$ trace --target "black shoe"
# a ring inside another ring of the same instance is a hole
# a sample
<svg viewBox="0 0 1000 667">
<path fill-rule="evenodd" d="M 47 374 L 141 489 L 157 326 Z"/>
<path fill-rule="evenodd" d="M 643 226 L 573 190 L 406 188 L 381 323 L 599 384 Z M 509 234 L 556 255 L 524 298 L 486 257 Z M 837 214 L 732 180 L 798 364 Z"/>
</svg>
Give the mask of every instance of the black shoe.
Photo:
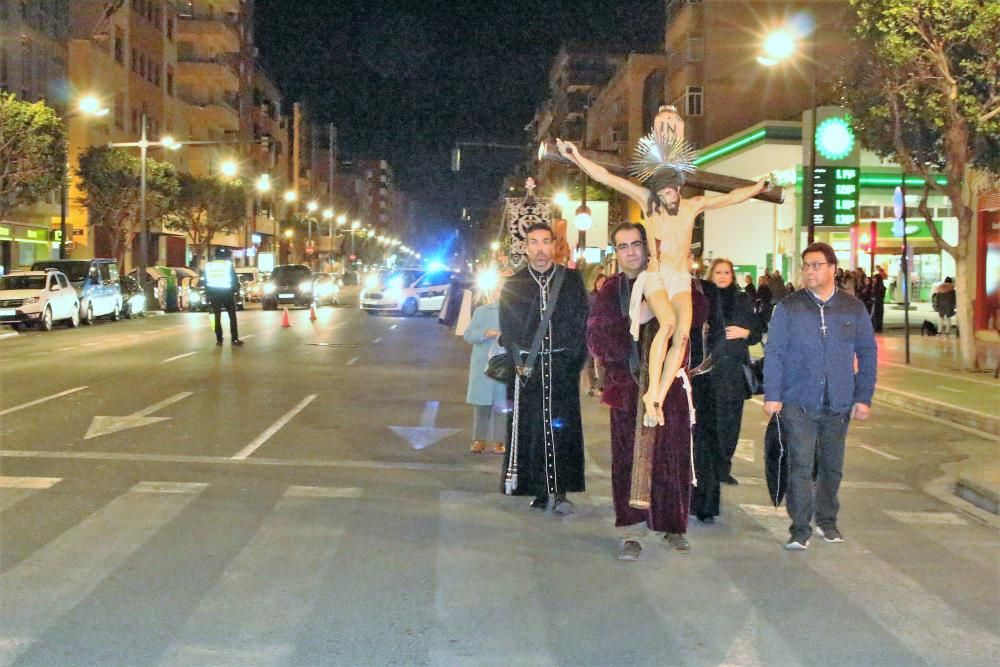
<svg viewBox="0 0 1000 667">
<path fill-rule="evenodd" d="M 217 347 L 218 346 L 222 346 L 223 345 L 223 341 L 222 339 L 218 339 L 216 342 Z"/>
<path fill-rule="evenodd" d="M 715 523 L 715 516 L 704 516 L 702 517 L 697 517 L 702 524 L 711 525 Z"/>
<path fill-rule="evenodd" d="M 545 495 L 541 495 L 532 500 L 530 504 L 530 508 L 546 510 L 548 503 L 548 498 L 547 494 Z"/>
<path fill-rule="evenodd" d="M 242 346 L 244 343 L 244 341 L 240 339 L 233 339 L 232 341 L 232 345 L 235 346 Z"/>
<path fill-rule="evenodd" d="M 739 486 L 739 481 L 730 474 L 722 481 L 722 483 L 731 486 Z"/>
</svg>

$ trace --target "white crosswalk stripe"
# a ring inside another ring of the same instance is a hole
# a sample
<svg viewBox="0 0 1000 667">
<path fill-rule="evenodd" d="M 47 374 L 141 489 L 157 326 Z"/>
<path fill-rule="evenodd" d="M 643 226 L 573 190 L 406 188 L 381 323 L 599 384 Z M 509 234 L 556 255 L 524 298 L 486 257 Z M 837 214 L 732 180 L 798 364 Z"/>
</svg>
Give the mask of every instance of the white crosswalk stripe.
<svg viewBox="0 0 1000 667">
<path fill-rule="evenodd" d="M 0 513 L 40 491 L 50 488 L 62 480 L 61 478 L 0 476 Z"/>
<path fill-rule="evenodd" d="M 0 576 L 0 665 L 10 665 L 65 614 L 86 598 L 106 577 L 119 567 L 169 521 L 175 517 L 195 498 L 195 494 L 155 493 L 133 488 L 115 499 Z"/>
<path fill-rule="evenodd" d="M 814 537 L 810 544 L 810 552 L 823 549 L 823 553 L 814 558 L 805 553 L 788 555 L 802 557 L 804 563 L 885 629 L 932 664 L 975 664 L 981 660 L 983 647 L 993 647 L 994 651 L 1000 650 L 997 637 L 967 622 L 948 604 L 917 581 L 876 556 L 853 540 L 834 545 L 821 544 L 821 538 Z M 776 548 L 788 538 L 788 518 L 784 508 L 743 504 L 739 507 L 780 541 Z"/>
<path fill-rule="evenodd" d="M 310 514 L 312 521 L 302 521 L 304 511 L 330 499 L 359 499 L 362 489 L 354 488 L 293 486 L 288 489 L 241 552 L 229 563 L 216 586 L 207 593 L 172 643 L 160 664 L 182 667 L 229 665 L 287 665 L 295 650 L 295 642 L 311 611 L 332 565 L 343 531 L 335 526 L 343 512 L 342 501 L 330 502 L 330 516 Z M 234 649 L 234 636 L 243 638 Z"/>
</svg>

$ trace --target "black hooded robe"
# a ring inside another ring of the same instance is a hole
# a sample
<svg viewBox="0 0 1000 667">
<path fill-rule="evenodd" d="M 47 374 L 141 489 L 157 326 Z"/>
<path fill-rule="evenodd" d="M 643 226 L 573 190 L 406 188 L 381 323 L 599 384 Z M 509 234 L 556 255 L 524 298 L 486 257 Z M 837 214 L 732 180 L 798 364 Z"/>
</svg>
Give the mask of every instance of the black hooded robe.
<svg viewBox="0 0 1000 667">
<path fill-rule="evenodd" d="M 588 301 L 581 276 L 576 270 L 566 269 L 556 305 L 532 373 L 526 382 L 516 379 L 508 385 L 508 397 L 514 399 L 514 382 L 520 382 L 518 407 L 509 416 L 508 442 L 503 469 L 505 476 L 510 466 L 513 440 L 517 436 L 517 486 L 510 492 L 514 495 L 541 495 L 584 491 L 584 446 L 579 393 L 580 375 L 586 354 L 586 324 L 588 313 Z M 510 353 L 516 348 L 527 351 L 540 321 L 543 307 L 549 295 L 555 266 L 543 275 L 527 267 L 506 280 L 501 295 L 499 313 L 501 335 L 500 342 Z M 515 414 L 517 419 L 516 432 L 514 428 Z"/>
</svg>

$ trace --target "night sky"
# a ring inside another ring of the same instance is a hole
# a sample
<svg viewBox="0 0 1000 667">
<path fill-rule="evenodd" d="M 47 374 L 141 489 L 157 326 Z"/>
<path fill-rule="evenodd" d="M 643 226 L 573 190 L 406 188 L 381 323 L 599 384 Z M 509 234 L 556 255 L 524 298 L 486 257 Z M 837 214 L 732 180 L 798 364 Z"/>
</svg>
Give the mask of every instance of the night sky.
<svg viewBox="0 0 1000 667">
<path fill-rule="evenodd" d="M 547 72 L 562 42 L 569 40 L 621 53 L 663 49 L 663 0 L 562 0 L 554 1 L 420 0 L 413 2 L 380 0 L 257 0 L 257 41 L 263 63 L 289 101 L 306 100 L 318 122 L 338 125 L 342 157 L 388 159 L 396 172 L 398 186 L 419 202 L 419 222 L 432 228 L 456 222 L 464 205 L 478 213 L 498 195 L 502 178 L 522 157 L 515 151 L 464 151 L 462 173 L 450 172 L 449 151 L 456 141 L 488 141 L 521 144 L 528 138 L 523 129 L 548 94 Z"/>
</svg>

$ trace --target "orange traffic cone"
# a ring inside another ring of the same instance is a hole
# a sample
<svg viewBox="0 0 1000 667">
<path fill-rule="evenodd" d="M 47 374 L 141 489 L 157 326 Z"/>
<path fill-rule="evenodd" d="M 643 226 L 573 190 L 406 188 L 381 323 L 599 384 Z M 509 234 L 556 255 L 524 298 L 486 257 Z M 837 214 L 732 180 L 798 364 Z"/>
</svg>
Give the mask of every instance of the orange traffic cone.
<svg viewBox="0 0 1000 667">
<path fill-rule="evenodd" d="M 287 307 L 284 307 L 283 314 L 281 322 L 281 328 L 288 328 L 292 326 L 290 322 L 289 315 Z"/>
<path fill-rule="evenodd" d="M 316 313 L 315 304 L 311 304 L 310 309 L 309 320 L 313 322 L 317 321 L 317 315 Z"/>
</svg>

